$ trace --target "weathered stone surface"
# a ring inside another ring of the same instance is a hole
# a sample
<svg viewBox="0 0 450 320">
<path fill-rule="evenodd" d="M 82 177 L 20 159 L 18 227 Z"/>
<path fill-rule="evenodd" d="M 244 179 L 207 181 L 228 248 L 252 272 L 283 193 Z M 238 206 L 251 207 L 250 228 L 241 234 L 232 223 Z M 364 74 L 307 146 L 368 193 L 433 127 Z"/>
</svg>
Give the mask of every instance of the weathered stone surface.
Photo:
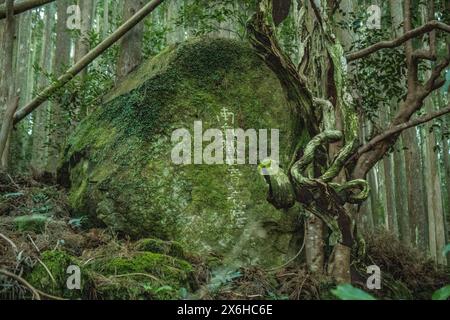
<svg viewBox="0 0 450 320">
<path fill-rule="evenodd" d="M 246 129 L 280 129 L 280 163 L 285 166 L 290 159 L 294 141 L 293 118 L 278 80 L 247 44 L 224 39 L 198 39 L 187 43 L 169 48 L 140 67 L 104 99 L 104 103 L 82 123 L 68 142 L 60 169 L 59 180 L 68 182 L 71 204 L 76 214 L 89 216 L 121 233 L 136 238 L 158 238 L 177 241 L 189 250 L 200 252 L 216 252 L 236 264 L 257 264 L 273 265 L 281 262 L 292 231 L 284 227 L 286 219 L 293 216 L 292 212 L 286 215 L 272 207 L 266 200 L 267 186 L 256 165 L 175 165 L 171 160 L 171 136 L 174 129 L 185 128 L 192 132 L 194 121 L 202 120 L 204 130 L 233 124 L 230 116 L 227 120 L 220 115 L 223 109 L 234 114 L 234 127 Z"/>
</svg>

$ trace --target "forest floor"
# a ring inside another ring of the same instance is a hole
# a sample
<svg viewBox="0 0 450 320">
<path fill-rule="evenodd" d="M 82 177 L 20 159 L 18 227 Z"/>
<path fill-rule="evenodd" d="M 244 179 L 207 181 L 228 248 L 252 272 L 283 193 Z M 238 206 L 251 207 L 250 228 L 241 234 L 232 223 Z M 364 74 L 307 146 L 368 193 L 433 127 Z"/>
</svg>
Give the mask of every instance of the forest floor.
<svg viewBox="0 0 450 320">
<path fill-rule="evenodd" d="M 295 263 L 272 270 L 253 267 L 234 270 L 220 264 L 221 256 L 200 256 L 186 252 L 175 243 L 153 239 L 134 241 L 120 237 L 107 229 L 89 228 L 82 219 L 71 218 L 65 190 L 54 185 L 50 176 L 28 177 L 13 177 L 0 173 L 0 299 L 28 299 L 34 297 L 44 299 L 268 299 L 337 299 L 330 291 L 337 286 L 330 278 L 309 273 L 304 265 Z M 430 299 L 434 291 L 450 283 L 450 269 L 437 268 L 434 262 L 424 256 L 416 249 L 402 245 L 395 237 L 383 231 L 365 235 L 367 248 L 364 258 L 354 262 L 352 272 L 353 286 L 364 289 L 367 277 L 366 268 L 370 265 L 378 265 L 382 271 L 382 285 L 380 290 L 371 290 L 371 294 L 380 299 Z M 67 276 L 66 269 L 70 263 L 82 266 L 82 289 L 75 293 L 65 290 Z M 108 267 L 114 262 L 114 270 Z"/>
</svg>

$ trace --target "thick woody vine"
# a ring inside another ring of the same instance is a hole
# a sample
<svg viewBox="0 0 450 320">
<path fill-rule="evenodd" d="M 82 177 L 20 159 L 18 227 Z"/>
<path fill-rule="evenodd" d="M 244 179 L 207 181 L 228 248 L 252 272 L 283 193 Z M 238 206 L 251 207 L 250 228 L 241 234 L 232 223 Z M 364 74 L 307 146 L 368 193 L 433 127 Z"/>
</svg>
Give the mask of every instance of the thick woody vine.
<svg viewBox="0 0 450 320">
<path fill-rule="evenodd" d="M 404 34 L 395 39 L 377 43 L 365 49 L 344 55 L 342 48 L 332 33 L 326 10 L 313 0 L 301 2 L 302 10 L 306 7 L 312 8 L 315 18 L 315 22 L 301 21 L 300 29 L 305 28 L 306 36 L 301 44 L 304 49 L 299 66 L 295 66 L 290 59 L 283 51 L 277 40 L 275 28 L 280 22 L 276 10 L 282 0 L 260 0 L 255 14 L 248 24 L 248 33 L 253 46 L 265 62 L 277 75 L 284 88 L 298 125 L 303 128 L 291 162 L 286 171 L 265 178 L 270 186 L 268 200 L 277 208 L 282 209 L 291 208 L 297 201 L 310 213 L 320 218 L 331 231 L 330 244 L 335 244 L 335 248 L 344 247 L 341 253 L 334 252 L 334 259 L 344 265 L 338 273 L 349 280 L 350 250 L 354 242 L 352 210 L 351 204 L 360 204 L 368 198 L 369 189 L 364 178 L 369 170 L 381 159 L 395 142 L 403 130 L 430 120 L 450 112 L 450 106 L 424 116 L 411 119 L 414 114 L 422 108 L 425 99 L 444 84 L 442 73 L 450 62 L 450 55 L 438 58 L 436 47 L 436 32 L 450 33 L 450 25 L 434 20 L 434 5 L 428 6 L 428 22 L 422 27 L 412 28 L 412 6 L 410 0 L 404 0 Z M 349 63 L 363 58 L 380 50 L 398 47 L 404 44 L 408 69 L 407 82 L 407 96 L 399 105 L 398 112 L 384 130 L 369 137 L 368 142 L 348 143 L 355 139 L 355 118 L 345 96 L 345 66 L 341 65 L 345 60 Z M 429 78 L 421 82 L 418 76 L 418 65 L 421 60 L 439 61 L 433 65 Z M 413 51 L 411 39 L 428 34 L 429 43 Z M 312 45 L 321 42 L 320 48 L 325 49 L 328 55 L 316 56 Z M 318 86 L 308 79 L 318 77 L 322 78 L 324 86 Z M 334 122 L 323 117 L 331 109 L 334 114 Z M 311 34 L 311 30 L 324 35 L 318 37 Z M 316 70 L 316 66 L 321 64 L 324 70 Z M 307 19 L 310 15 L 296 14 Z M 330 72 L 323 72 L 328 64 Z M 447 46 L 450 54 L 450 45 Z"/>
<path fill-rule="evenodd" d="M 343 137 L 340 131 L 331 130 L 322 132 L 313 138 L 305 147 L 301 158 L 291 165 L 287 173 L 280 169 L 276 174 L 265 176 L 269 186 L 268 201 L 278 209 L 288 209 L 294 206 L 296 201 L 300 202 L 306 210 L 322 219 L 331 231 L 330 244 L 334 245 L 338 243 L 349 247 L 354 243 L 352 218 L 344 207 L 347 204 L 360 204 L 368 198 L 369 188 L 367 181 L 360 179 L 353 180 L 343 183 L 332 182 L 339 174 L 347 161 L 354 151 L 355 143 L 350 143 L 343 147 L 328 167 L 323 167 L 316 161 L 318 153 L 329 144 L 340 141 Z M 318 167 L 323 174 L 315 178 Z"/>
<path fill-rule="evenodd" d="M 309 213 L 318 217 L 330 229 L 329 245 L 334 246 L 334 252 L 328 264 L 333 264 L 332 258 L 343 261 L 341 270 L 331 272 L 342 281 L 349 281 L 350 253 L 354 244 L 354 220 L 348 210 L 347 204 L 360 204 L 368 198 L 369 190 L 367 182 L 362 179 L 347 181 L 344 166 L 355 151 L 357 145 L 352 136 L 341 132 L 348 131 L 348 126 L 331 122 L 331 125 L 320 125 L 328 120 L 323 117 L 325 105 L 335 110 L 337 106 L 344 107 L 345 103 L 342 97 L 342 88 L 337 88 L 333 91 L 339 96 L 334 99 L 334 104 L 323 97 L 315 97 L 308 85 L 306 77 L 297 69 L 288 56 L 284 54 L 277 41 L 272 13 L 272 1 L 261 1 L 257 11 L 249 23 L 248 28 L 251 43 L 266 63 L 277 75 L 284 88 L 298 125 L 303 128 L 291 162 L 286 171 L 280 170 L 276 174 L 265 177 L 269 185 L 268 201 L 279 209 L 290 209 L 297 201 Z M 330 35 L 326 40 L 330 50 L 340 47 Z M 329 82 L 338 82 L 342 84 L 342 75 L 337 74 L 339 66 L 335 66 L 334 77 Z M 322 18 L 319 22 L 319 28 L 327 28 L 327 22 Z M 329 145 L 333 145 L 334 155 L 330 161 Z M 337 63 L 331 53 L 329 59 L 331 64 Z M 334 130 L 335 126 L 343 129 L 340 131 Z M 342 148 L 335 147 L 343 144 Z"/>
</svg>

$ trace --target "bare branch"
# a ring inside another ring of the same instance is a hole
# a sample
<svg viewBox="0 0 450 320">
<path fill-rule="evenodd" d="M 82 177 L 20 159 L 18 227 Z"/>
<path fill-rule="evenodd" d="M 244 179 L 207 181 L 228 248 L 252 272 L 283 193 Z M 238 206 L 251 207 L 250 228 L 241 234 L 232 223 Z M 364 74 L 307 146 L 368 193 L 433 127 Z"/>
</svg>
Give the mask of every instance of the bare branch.
<svg viewBox="0 0 450 320">
<path fill-rule="evenodd" d="M 21 277 L 15 274 L 3 269 L 0 269 L 0 274 L 12 278 L 22 284 L 29 289 L 33 296 L 33 299 L 37 300 L 41 300 L 40 296 L 37 289 L 32 286 L 31 284 Z"/>
<path fill-rule="evenodd" d="M 439 30 L 450 33 L 450 26 L 444 23 L 434 20 L 422 26 L 404 33 L 403 35 L 393 40 L 379 42 L 373 45 L 358 51 L 351 53 L 346 56 L 348 62 L 350 62 L 367 56 L 382 49 L 389 48 L 393 48 L 397 47 L 401 45 L 407 41 L 414 38 L 430 32 L 434 30 Z"/>
<path fill-rule="evenodd" d="M 444 115 L 450 113 L 450 105 L 435 112 L 430 113 L 426 115 L 392 127 L 387 130 L 381 134 L 378 135 L 371 139 L 370 141 L 359 148 L 355 156 L 358 156 L 373 149 L 375 145 L 376 145 L 382 141 L 388 139 L 401 132 L 405 130 L 427 122 Z"/>
</svg>

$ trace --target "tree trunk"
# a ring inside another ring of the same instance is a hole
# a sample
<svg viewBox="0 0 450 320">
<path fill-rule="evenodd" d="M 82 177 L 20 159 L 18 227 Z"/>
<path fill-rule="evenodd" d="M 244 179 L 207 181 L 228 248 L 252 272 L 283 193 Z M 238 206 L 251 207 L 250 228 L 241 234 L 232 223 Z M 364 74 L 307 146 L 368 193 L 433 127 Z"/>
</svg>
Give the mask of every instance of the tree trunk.
<svg viewBox="0 0 450 320">
<path fill-rule="evenodd" d="M 103 10 L 103 14 L 102 33 L 103 39 L 104 39 L 108 36 L 109 32 L 110 25 L 109 20 L 109 0 L 104 0 Z"/>
<path fill-rule="evenodd" d="M 308 268 L 311 272 L 318 273 L 323 273 L 324 269 L 324 264 L 325 260 L 324 253 L 324 240 L 323 223 L 320 218 L 315 216 L 311 216 L 306 219 L 305 249 L 306 261 Z"/>
<path fill-rule="evenodd" d="M 75 48 L 75 62 L 77 62 L 88 53 L 90 49 L 89 42 L 89 31 L 91 30 L 93 18 L 92 16 L 94 7 L 94 0 L 79 0 L 80 11 L 81 15 L 80 36 L 76 41 Z M 88 70 L 84 68 L 84 70 L 80 72 L 80 76 L 83 78 Z"/>
<path fill-rule="evenodd" d="M 386 213 L 386 218 L 387 228 L 390 232 L 394 234 L 398 234 L 398 227 L 395 208 L 395 191 L 393 163 L 393 157 L 392 153 L 387 153 L 383 159 L 384 183 L 385 191 Z M 384 112 L 380 112 L 380 118 L 382 126 L 387 126 L 388 122 L 387 114 L 390 114 L 390 108 Z"/>
<path fill-rule="evenodd" d="M 422 176 L 422 162 L 416 128 L 412 128 L 403 132 L 402 136 L 405 146 L 404 155 L 405 153 L 405 167 L 408 195 L 408 208 L 410 219 L 410 223 L 411 239 L 417 244 L 419 248 L 425 251 L 427 250 L 427 239 L 423 238 L 426 232 L 427 223 L 424 196 L 424 192 Z"/>
<path fill-rule="evenodd" d="M 0 89 L 0 115 L 5 114 L 8 104 L 12 101 L 14 93 L 14 83 L 13 65 L 15 25 L 15 21 L 13 13 L 13 0 L 6 0 L 5 4 L 6 12 L 6 20 L 3 35 L 3 47 L 2 54 L 4 58 L 2 69 L 3 67 L 2 78 L 3 80 Z M 6 137 L 4 151 L 0 154 L 1 162 L 1 167 L 5 169 L 8 167 L 9 151 L 9 139 L 10 131 L 8 131 L 8 136 Z"/>
<path fill-rule="evenodd" d="M 133 70 L 141 63 L 142 57 L 142 45 L 144 29 L 144 24 L 142 22 L 138 24 L 120 41 L 119 56 L 117 64 L 117 72 L 116 70 L 117 80 L 119 81 Z M 126 21 L 130 18 L 140 9 L 141 9 L 144 3 L 142 0 L 126 0 L 123 4 L 123 21 Z"/>
<path fill-rule="evenodd" d="M 60 153 L 68 127 L 68 110 L 64 110 L 65 104 L 61 101 L 59 97 L 55 97 L 55 101 L 51 103 L 50 122 L 51 126 L 50 131 L 49 150 L 47 166 L 47 171 L 54 173 L 57 168 Z M 66 0 L 61 0 L 57 2 L 56 44 L 55 53 L 53 64 L 53 72 L 56 77 L 59 77 L 70 63 L 71 41 L 70 34 L 67 25 L 68 14 L 67 13 L 67 8 L 70 4 L 70 1 Z"/>
<path fill-rule="evenodd" d="M 89 32 L 91 31 L 93 19 L 94 9 L 94 0 L 79 0 L 81 16 L 82 18 L 81 23 L 80 36 L 77 40 L 75 44 L 75 62 L 79 61 L 90 51 L 89 36 Z M 80 108 L 75 111 L 79 119 L 83 119 L 87 114 L 88 111 L 84 105 Z M 79 76 L 83 82 L 87 74 L 88 69 L 86 68 L 80 72 Z M 75 123 L 77 121 L 72 121 Z"/>
<path fill-rule="evenodd" d="M 42 106 L 33 113 L 33 128 L 32 157 L 32 167 L 39 171 L 45 170 L 48 157 L 49 119 L 49 103 L 45 102 Z M 40 67 L 48 72 L 52 72 L 53 49 L 52 36 L 52 30 L 55 23 L 55 5 L 53 4 L 45 8 L 44 32 L 40 55 L 37 59 L 38 59 Z M 48 85 L 48 79 L 42 74 L 38 77 L 37 86 L 40 87 L 44 87 Z"/>
<path fill-rule="evenodd" d="M 7 108 L 4 114 L 3 120 L 0 132 L 0 154 L 4 154 L 5 153 L 5 149 L 7 146 L 8 139 L 10 135 L 12 127 L 14 114 L 17 109 L 19 101 L 18 97 L 9 101 Z M 7 169 L 6 165 L 2 163 L 0 167 L 3 171 Z"/>
<path fill-rule="evenodd" d="M 20 102 L 22 103 L 26 102 L 30 84 L 28 81 L 30 69 L 29 66 L 29 62 L 32 57 L 31 48 L 31 35 L 32 35 L 31 20 L 32 13 L 28 11 L 17 17 L 17 36 L 15 50 L 15 87 L 19 93 Z M 30 124 L 26 122 L 23 122 L 12 130 L 10 140 L 10 153 L 9 160 L 11 173 L 26 171 L 28 147 L 30 138 L 28 134 Z"/>
<path fill-rule="evenodd" d="M 399 234 L 399 238 L 402 243 L 406 245 L 410 245 L 411 239 L 411 234 L 409 226 L 409 217 L 407 205 L 407 199 L 405 187 L 406 183 L 405 170 L 405 162 L 403 150 L 403 143 L 400 137 L 397 143 L 397 149 L 394 153 L 395 194 L 396 208 L 398 224 Z"/>
<path fill-rule="evenodd" d="M 439 162 L 437 154 L 437 145 L 436 132 L 432 128 L 433 123 L 432 122 L 427 125 L 428 129 L 426 148 L 426 154 L 427 162 L 425 179 L 427 183 L 427 199 L 428 209 L 429 231 L 429 238 L 431 255 L 439 263 L 446 264 L 446 260 L 442 253 L 445 245 L 445 234 L 444 215 L 442 199 L 441 180 L 439 172 Z M 433 112 L 433 102 L 430 98 L 425 101 L 427 112 Z"/>
<path fill-rule="evenodd" d="M 450 228 L 449 230 L 450 222 L 450 163 L 450 159 L 449 152 L 450 152 L 448 140 L 448 116 L 443 119 L 444 123 L 444 128 L 445 132 L 442 135 L 442 156 L 443 162 L 442 171 L 441 171 L 444 178 L 445 193 L 443 193 L 444 205 L 444 216 L 445 238 L 445 243 L 449 243 L 450 235 Z M 450 256 L 446 255 L 447 260 L 447 264 L 450 264 Z"/>
</svg>

